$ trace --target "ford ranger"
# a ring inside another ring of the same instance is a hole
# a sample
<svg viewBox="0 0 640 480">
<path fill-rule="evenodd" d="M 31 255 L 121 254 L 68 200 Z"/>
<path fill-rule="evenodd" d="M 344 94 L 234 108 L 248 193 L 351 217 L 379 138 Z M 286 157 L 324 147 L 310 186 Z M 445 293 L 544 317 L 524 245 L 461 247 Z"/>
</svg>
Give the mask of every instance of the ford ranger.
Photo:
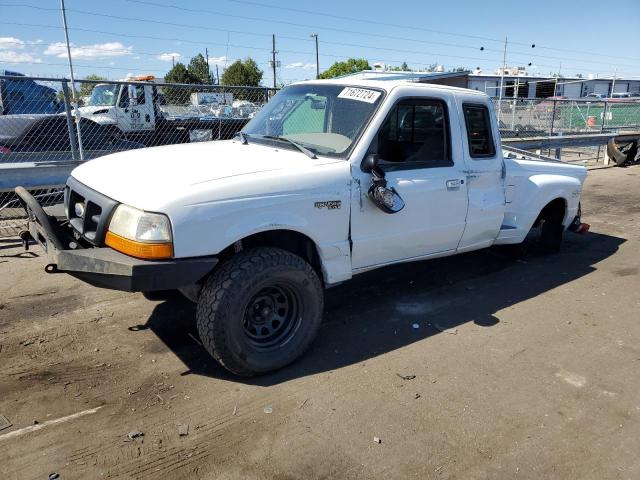
<svg viewBox="0 0 640 480">
<path fill-rule="evenodd" d="M 65 188 L 65 219 L 49 217 L 25 189 L 16 188 L 30 219 L 24 242 L 37 240 L 52 258 L 45 268 L 48 273 L 65 272 L 98 287 L 140 292 L 152 298 L 177 289 L 197 304 L 197 326 L 205 349 L 227 369 L 239 375 L 254 375 L 280 368 L 298 358 L 313 341 L 323 316 L 323 290 L 367 271 L 392 264 L 442 257 L 502 244 L 520 244 L 531 232 L 550 253 L 559 249 L 565 229 L 581 229 L 579 204 L 586 168 L 544 159 L 503 154 L 494 108 L 488 96 L 466 89 L 398 81 L 334 80 L 301 82 L 284 88 L 231 140 L 155 147 L 112 154 L 83 164 L 73 171 Z"/>
</svg>

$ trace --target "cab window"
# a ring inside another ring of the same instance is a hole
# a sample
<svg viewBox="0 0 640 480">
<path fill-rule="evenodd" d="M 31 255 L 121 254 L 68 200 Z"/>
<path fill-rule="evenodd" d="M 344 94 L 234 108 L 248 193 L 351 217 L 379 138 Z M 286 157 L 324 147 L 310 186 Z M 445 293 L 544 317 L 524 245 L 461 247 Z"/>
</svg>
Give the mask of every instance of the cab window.
<svg viewBox="0 0 640 480">
<path fill-rule="evenodd" d="M 121 90 L 120 100 L 119 103 L 119 107 L 123 108 L 128 107 L 130 102 L 129 99 L 128 90 L 127 86 L 123 86 Z M 137 104 L 140 105 L 145 103 L 145 97 L 144 86 L 137 85 L 136 88 Z"/>
<path fill-rule="evenodd" d="M 491 131 L 491 124 L 489 110 L 485 105 L 478 105 L 464 104 L 463 108 L 467 132 L 469 151 L 471 158 L 480 158 L 493 157 L 495 154 L 495 147 Z"/>
<path fill-rule="evenodd" d="M 446 166 L 453 164 L 451 159 L 448 120 L 446 106 L 443 101 L 424 99 L 406 99 L 398 102 L 387 117 L 379 132 L 370 152 L 379 154 L 380 164 L 388 168 L 422 168 Z"/>
</svg>

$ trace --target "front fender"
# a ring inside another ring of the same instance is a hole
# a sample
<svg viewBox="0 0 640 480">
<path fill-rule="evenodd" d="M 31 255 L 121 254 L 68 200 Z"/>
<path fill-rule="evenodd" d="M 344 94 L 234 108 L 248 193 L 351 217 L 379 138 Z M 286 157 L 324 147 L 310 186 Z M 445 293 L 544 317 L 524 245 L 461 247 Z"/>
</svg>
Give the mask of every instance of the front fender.
<svg viewBox="0 0 640 480">
<path fill-rule="evenodd" d="M 348 237 L 350 205 L 349 200 L 349 188 L 329 189 L 322 188 L 301 192 L 287 192 L 235 198 L 185 206 L 173 211 L 170 215 L 174 236 L 174 249 L 176 257 L 191 257 L 215 255 L 239 240 L 261 232 L 279 230 L 289 230 L 303 234 L 314 242 L 321 260 L 326 283 L 330 284 L 350 278 L 351 274 L 350 251 Z"/>
</svg>

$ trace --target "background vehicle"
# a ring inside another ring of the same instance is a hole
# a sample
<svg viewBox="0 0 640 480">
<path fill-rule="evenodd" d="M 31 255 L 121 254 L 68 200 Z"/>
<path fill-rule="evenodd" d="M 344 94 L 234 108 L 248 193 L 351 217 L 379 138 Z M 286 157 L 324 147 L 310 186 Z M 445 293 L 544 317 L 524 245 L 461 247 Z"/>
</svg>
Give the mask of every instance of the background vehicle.
<svg viewBox="0 0 640 480">
<path fill-rule="evenodd" d="M 230 139 L 248 122 L 249 116 L 231 115 L 217 115 L 215 109 L 221 105 L 233 105 L 233 93 L 197 92 L 190 93 L 185 89 L 178 94 L 186 102 L 191 101 L 190 105 L 170 105 L 153 76 L 130 77 L 122 81 L 136 83 L 99 83 L 93 89 L 87 105 L 77 108 L 82 118 L 110 129 L 115 137 L 138 142 L 146 146 L 153 146 L 216 139 Z"/>
<path fill-rule="evenodd" d="M 22 80 L 18 81 L 9 79 L 0 79 L 0 115 L 25 114 L 46 114 L 57 113 L 63 110 L 63 106 L 58 102 L 56 90 L 46 86 L 38 84 L 32 80 Z M 23 74 L 5 70 L 0 70 L 0 75 L 15 76 L 24 76 Z"/>
<path fill-rule="evenodd" d="M 57 160 L 68 160 L 68 153 L 71 149 L 66 116 L 62 115 L 33 115 L 26 114 L 0 117 L 0 150 L 4 149 L 5 153 L 11 154 L 11 160 L 15 162 Z M 84 135 L 85 158 L 87 159 L 113 151 L 140 148 L 146 146 L 138 142 L 126 140 L 115 134 L 112 129 L 85 119 L 81 119 L 81 128 Z M 57 151 L 63 156 L 58 158 L 54 155 Z"/>
<path fill-rule="evenodd" d="M 163 291 L 178 289 L 197 304 L 198 329 L 205 348 L 231 372 L 252 376 L 282 367 L 301 355 L 310 345 L 320 326 L 323 308 L 323 288 L 348 280 L 354 275 L 391 264 L 442 257 L 501 244 L 519 244 L 534 233 L 545 251 L 559 251 L 565 229 L 581 230 L 579 202 L 586 168 L 520 153 L 504 157 L 492 102 L 486 95 L 470 90 L 416 83 L 373 81 L 346 82 L 339 80 L 295 83 L 279 92 L 232 141 L 170 146 L 115 154 L 76 167 L 68 181 L 65 199 L 68 218 L 60 223 L 47 216 L 26 190 L 16 189 L 36 221 L 30 223 L 30 234 L 54 256 L 46 271 L 68 273 L 97 286 L 160 295 Z"/>
</svg>

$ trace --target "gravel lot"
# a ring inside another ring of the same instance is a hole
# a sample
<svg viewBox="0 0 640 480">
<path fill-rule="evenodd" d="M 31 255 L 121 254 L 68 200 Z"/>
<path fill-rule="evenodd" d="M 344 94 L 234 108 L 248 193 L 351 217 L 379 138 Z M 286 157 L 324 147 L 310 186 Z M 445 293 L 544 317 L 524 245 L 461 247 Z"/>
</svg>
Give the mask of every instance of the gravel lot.
<svg viewBox="0 0 640 480">
<path fill-rule="evenodd" d="M 640 479 L 640 166 L 591 171 L 583 200 L 584 220 L 593 225 L 589 235 L 567 235 L 563 253 L 552 257 L 533 253 L 518 261 L 507 260 L 498 249 L 376 271 L 328 291 L 324 325 L 313 348 L 294 365 L 279 372 L 252 380 L 234 378 L 217 365 L 200 346 L 194 324 L 194 309 L 187 301 L 148 302 L 139 295 L 95 289 L 65 275 L 45 275 L 40 251 L 23 252 L 14 239 L 0 241 L 0 412 L 12 425 L 0 430 L 0 462 L 3 479 L 45 479 L 54 471 L 63 479 L 127 478 L 254 479 L 372 478 L 503 479 Z M 127 434 L 137 431 L 144 435 L 130 440 Z"/>
</svg>

